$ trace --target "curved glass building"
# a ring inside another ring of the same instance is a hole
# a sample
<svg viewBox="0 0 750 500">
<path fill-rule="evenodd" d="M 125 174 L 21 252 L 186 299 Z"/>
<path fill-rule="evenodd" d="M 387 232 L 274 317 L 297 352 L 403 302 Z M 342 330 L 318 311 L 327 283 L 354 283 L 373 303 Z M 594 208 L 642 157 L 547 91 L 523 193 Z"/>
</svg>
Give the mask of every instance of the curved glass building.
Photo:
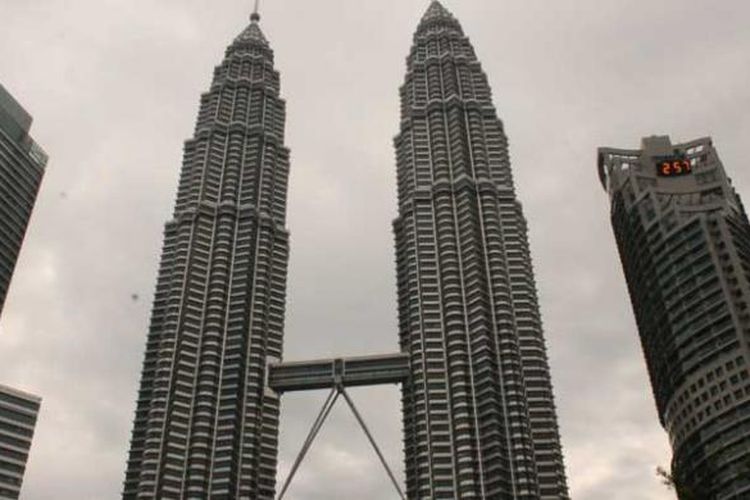
<svg viewBox="0 0 750 500">
<path fill-rule="evenodd" d="M 674 453 L 672 470 L 680 489 L 693 498 L 725 500 L 750 498 L 750 310 L 750 225 L 745 211 L 709 137 L 682 144 L 672 144 L 668 137 L 648 137 L 637 150 L 602 148 L 598 154 L 599 176 L 611 199 L 611 220 L 625 274 L 661 423 L 669 434 Z"/>
</svg>

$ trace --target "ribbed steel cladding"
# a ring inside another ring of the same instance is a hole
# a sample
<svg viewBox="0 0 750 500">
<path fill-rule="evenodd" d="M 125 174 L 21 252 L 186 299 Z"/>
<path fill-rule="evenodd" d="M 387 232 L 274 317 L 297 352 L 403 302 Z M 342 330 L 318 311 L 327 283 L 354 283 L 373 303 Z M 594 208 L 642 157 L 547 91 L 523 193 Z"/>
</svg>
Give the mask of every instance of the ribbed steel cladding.
<svg viewBox="0 0 750 500">
<path fill-rule="evenodd" d="M 256 23 L 252 23 L 228 48 L 223 63 L 216 69 L 210 91 L 202 96 L 194 137 L 186 142 L 173 220 L 166 225 L 161 265 L 159 271 L 123 495 L 124 499 L 175 498 L 239 498 L 272 499 L 275 486 L 279 404 L 276 396 L 264 391 L 266 359 L 281 358 L 288 242 L 285 224 L 289 152 L 283 144 L 285 106 L 279 95 L 279 75 L 273 68 L 273 54 Z"/>
<path fill-rule="evenodd" d="M 399 209 L 395 225 L 401 350 L 410 353 L 413 373 L 402 394 L 408 498 L 568 499 L 547 361 L 522 211 L 515 198 L 504 131 L 492 104 L 490 88 L 472 47 L 457 21 L 436 1 L 420 23 L 407 63 L 408 71 L 401 92 L 401 131 L 395 140 Z"/>
</svg>

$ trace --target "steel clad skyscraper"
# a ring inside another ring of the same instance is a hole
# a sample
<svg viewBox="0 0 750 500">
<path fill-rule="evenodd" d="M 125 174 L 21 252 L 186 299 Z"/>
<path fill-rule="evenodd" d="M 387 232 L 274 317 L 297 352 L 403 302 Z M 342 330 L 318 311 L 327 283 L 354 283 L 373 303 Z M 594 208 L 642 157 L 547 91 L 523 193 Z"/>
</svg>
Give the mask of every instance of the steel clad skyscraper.
<svg viewBox="0 0 750 500">
<path fill-rule="evenodd" d="M 489 84 L 475 53 L 457 20 L 438 1 L 433 1 L 419 24 L 407 62 L 407 75 L 401 90 L 401 130 L 395 140 L 399 212 L 394 224 L 397 253 L 400 349 L 409 354 L 412 376 L 402 385 L 408 498 L 563 499 L 568 496 L 545 345 L 527 238 L 526 222 L 515 193 L 504 130 L 493 106 Z"/>
<path fill-rule="evenodd" d="M 672 472 L 683 497 L 711 500 L 750 499 L 750 250 L 750 222 L 709 137 L 674 145 L 667 136 L 643 138 L 641 150 L 601 148 L 598 155 L 599 176 L 610 197 L 612 222 L 646 360 L 660 421 L 669 435 L 673 451 Z"/>
<path fill-rule="evenodd" d="M 124 499 L 240 498 L 272 500 L 275 486 L 279 405 L 278 395 L 264 387 L 267 360 L 281 358 L 289 238 L 285 227 L 289 150 L 284 146 L 285 104 L 280 97 L 280 79 L 273 65 L 273 53 L 258 24 L 259 16 L 254 14 L 248 27 L 227 48 L 224 60 L 215 70 L 211 88 L 202 96 L 194 136 L 185 143 L 184 156 L 173 220 L 166 223 L 162 255 L 148 336 L 123 494 Z"/>
<path fill-rule="evenodd" d="M 194 138 L 187 141 L 174 218 L 167 224 L 123 496 L 125 500 L 196 498 L 270 500 L 274 497 L 280 393 L 329 387 L 330 394 L 284 484 L 282 496 L 337 398 L 342 395 L 362 426 L 401 496 L 400 488 L 349 395 L 346 386 L 402 383 L 407 493 L 408 499 L 568 499 L 545 347 L 527 241 L 525 220 L 515 195 L 503 128 L 495 113 L 485 75 L 457 20 L 437 2 L 432 3 L 417 29 L 402 91 L 401 131 L 396 140 L 399 215 L 395 222 L 401 352 L 383 355 L 285 363 L 281 361 L 288 243 L 285 221 L 289 152 L 283 144 L 285 110 L 271 51 L 253 14 L 250 25 L 228 48 L 209 91 L 203 95 Z"/>
</svg>

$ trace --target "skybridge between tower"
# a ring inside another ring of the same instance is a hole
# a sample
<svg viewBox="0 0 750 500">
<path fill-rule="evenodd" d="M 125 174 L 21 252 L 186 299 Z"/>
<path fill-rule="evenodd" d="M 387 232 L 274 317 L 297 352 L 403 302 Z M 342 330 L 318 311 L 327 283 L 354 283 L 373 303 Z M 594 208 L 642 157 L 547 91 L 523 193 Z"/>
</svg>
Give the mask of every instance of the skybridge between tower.
<svg viewBox="0 0 750 500">
<path fill-rule="evenodd" d="M 280 491 L 277 500 L 283 499 L 298 469 L 339 397 L 342 397 L 354 415 L 389 477 L 398 495 L 402 500 L 406 498 L 395 476 L 365 422 L 345 388 L 350 387 L 401 383 L 407 381 L 410 375 L 410 365 L 408 353 L 391 354 L 341 358 L 334 358 L 306 361 L 269 363 L 267 367 L 267 387 L 279 394 L 298 391 L 330 389 L 329 394 L 316 418 L 300 451 Z"/>
<path fill-rule="evenodd" d="M 389 384 L 397 384 L 405 381 L 409 375 L 409 358 L 407 353 L 341 358 L 335 358 L 305 361 L 270 363 L 268 369 L 268 386 L 279 393 L 308 390 L 331 389 L 341 386 L 350 387 Z"/>
</svg>

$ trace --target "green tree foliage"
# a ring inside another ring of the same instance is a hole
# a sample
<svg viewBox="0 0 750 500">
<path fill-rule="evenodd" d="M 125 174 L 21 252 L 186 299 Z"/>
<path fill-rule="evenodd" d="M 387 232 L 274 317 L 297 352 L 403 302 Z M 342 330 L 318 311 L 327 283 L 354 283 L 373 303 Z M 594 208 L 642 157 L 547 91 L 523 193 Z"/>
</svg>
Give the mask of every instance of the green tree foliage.
<svg viewBox="0 0 750 500">
<path fill-rule="evenodd" d="M 717 496 L 712 493 L 717 487 L 717 481 L 711 472 L 696 481 L 693 477 L 689 482 L 684 475 L 681 478 L 673 469 L 671 472 L 660 466 L 656 468 L 656 474 L 661 480 L 664 485 L 671 489 L 676 493 L 679 500 L 712 500 Z M 750 456 L 741 461 L 730 466 L 736 474 L 737 479 L 744 484 L 750 484 Z M 707 465 L 707 470 L 712 471 L 716 471 L 715 464 L 709 461 Z"/>
<path fill-rule="evenodd" d="M 657 467 L 656 472 L 657 476 L 661 479 L 663 484 L 675 491 L 679 500 L 711 500 L 713 497 L 711 491 L 715 483 L 714 478 L 705 477 L 695 484 L 690 484 L 677 474 L 668 471 L 662 467 Z"/>
</svg>

